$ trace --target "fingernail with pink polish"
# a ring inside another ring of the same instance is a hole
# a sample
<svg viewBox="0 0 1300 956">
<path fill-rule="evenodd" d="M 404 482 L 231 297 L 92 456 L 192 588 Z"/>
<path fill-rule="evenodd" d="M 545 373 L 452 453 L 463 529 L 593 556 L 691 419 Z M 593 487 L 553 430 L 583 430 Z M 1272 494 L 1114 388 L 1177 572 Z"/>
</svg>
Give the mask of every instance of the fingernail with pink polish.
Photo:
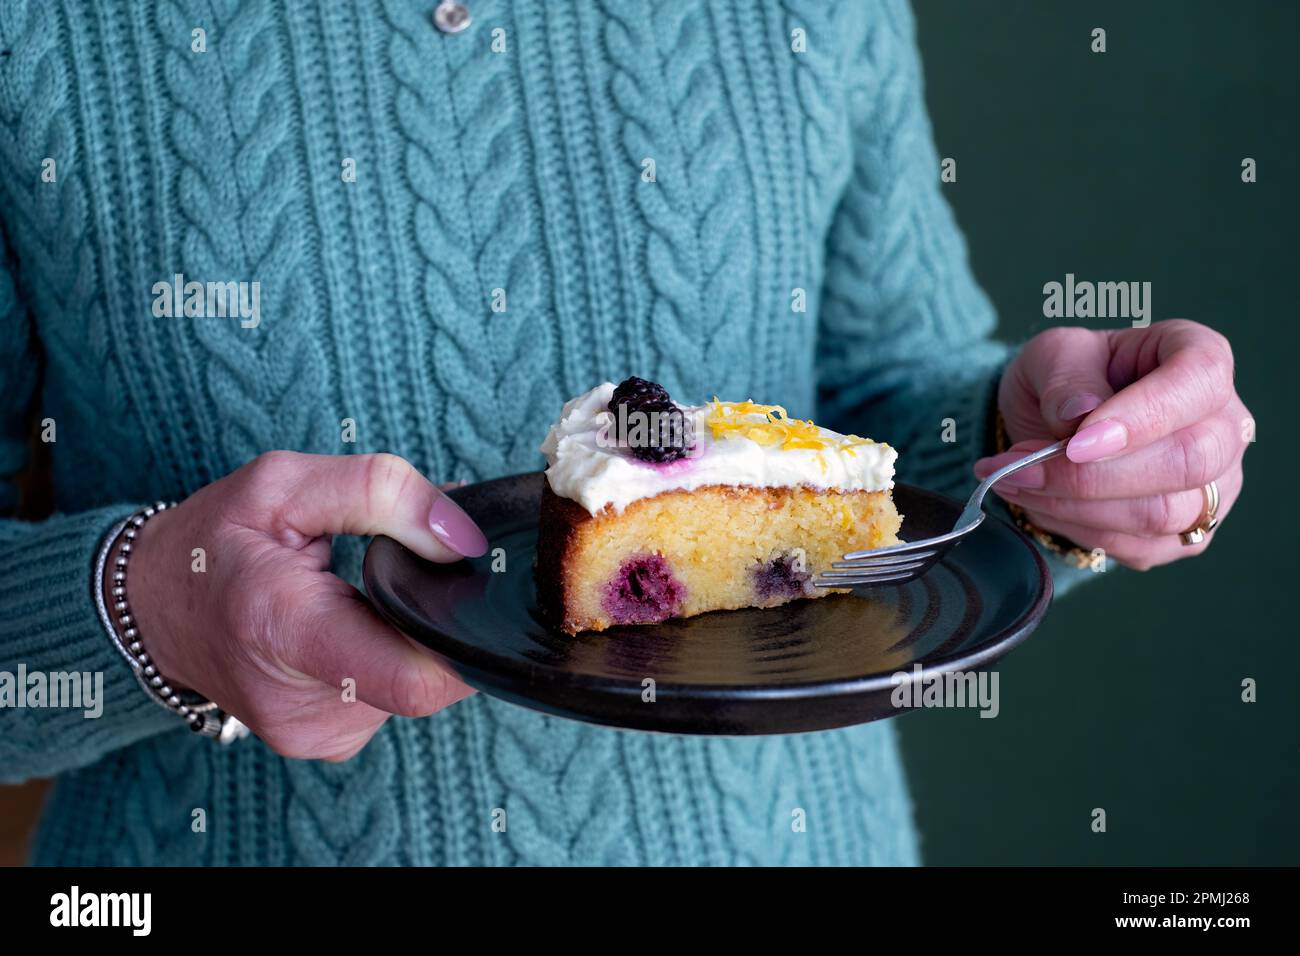
<svg viewBox="0 0 1300 956">
<path fill-rule="evenodd" d="M 1102 402 L 1101 398 L 1092 394 L 1082 394 L 1067 399 L 1061 403 L 1058 409 L 1058 417 L 1063 421 L 1071 421 L 1085 415 L 1099 407 Z"/>
<path fill-rule="evenodd" d="M 1066 453 L 1069 460 L 1078 463 L 1093 462 L 1122 452 L 1127 445 L 1128 439 L 1127 429 L 1121 422 L 1108 419 L 1090 425 L 1076 433 L 1067 445 Z"/>
<path fill-rule="evenodd" d="M 488 546 L 486 537 L 468 514 L 449 498 L 442 494 L 437 494 L 429 514 L 429 526 L 436 537 L 446 546 L 457 553 L 467 557 L 476 557 L 486 553 Z"/>
</svg>

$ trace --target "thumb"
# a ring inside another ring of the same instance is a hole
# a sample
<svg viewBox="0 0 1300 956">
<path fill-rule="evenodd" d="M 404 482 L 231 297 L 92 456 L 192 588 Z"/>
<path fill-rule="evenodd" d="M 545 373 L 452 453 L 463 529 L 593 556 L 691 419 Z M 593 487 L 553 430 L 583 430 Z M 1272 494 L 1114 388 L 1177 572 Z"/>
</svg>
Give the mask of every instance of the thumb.
<svg viewBox="0 0 1300 956">
<path fill-rule="evenodd" d="M 1032 394 L 1036 395 L 1042 421 L 1053 436 L 1059 439 L 1071 435 L 1083 417 L 1098 407 L 1114 393 L 1107 378 L 1110 355 L 1109 341 L 1106 333 L 1077 327 L 1059 327 L 1044 332 L 1027 343 L 1021 358 L 1021 370 Z"/>
<path fill-rule="evenodd" d="M 485 554 L 488 541 L 470 516 L 402 457 L 389 454 L 334 456 L 275 452 L 273 468 L 284 468 L 288 482 L 279 486 L 279 518 L 299 533 L 310 537 L 338 534 L 370 536 L 386 534 L 427 560 L 446 562 Z"/>
</svg>

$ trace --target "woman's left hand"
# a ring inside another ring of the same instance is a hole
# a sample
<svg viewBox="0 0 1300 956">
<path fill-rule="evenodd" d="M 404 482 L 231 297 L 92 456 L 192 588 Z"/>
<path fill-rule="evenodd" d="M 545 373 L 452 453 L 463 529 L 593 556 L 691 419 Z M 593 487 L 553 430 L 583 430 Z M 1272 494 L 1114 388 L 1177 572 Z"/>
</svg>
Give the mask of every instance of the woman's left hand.
<svg viewBox="0 0 1300 956">
<path fill-rule="evenodd" d="M 1213 539 L 1212 533 L 1199 544 L 1184 545 L 1178 535 L 1198 524 L 1205 509 L 1204 486 L 1216 480 L 1220 495 L 1219 520 L 1227 515 L 1242 490 L 1242 455 L 1254 436 L 1254 421 L 1234 389 L 1232 351 L 1226 338 L 1208 327 L 1186 320 L 1170 320 L 1139 329 L 1097 331 L 1073 327 L 1053 327 L 1030 340 L 1003 374 L 998 401 L 1012 446 L 1007 452 L 977 461 L 974 472 L 980 479 L 1022 455 L 1073 434 L 1065 456 L 1014 474 L 994 487 L 997 494 L 1025 509 L 1031 522 L 1089 549 L 1100 549 L 1123 565 L 1142 570 L 1202 552 Z"/>
</svg>

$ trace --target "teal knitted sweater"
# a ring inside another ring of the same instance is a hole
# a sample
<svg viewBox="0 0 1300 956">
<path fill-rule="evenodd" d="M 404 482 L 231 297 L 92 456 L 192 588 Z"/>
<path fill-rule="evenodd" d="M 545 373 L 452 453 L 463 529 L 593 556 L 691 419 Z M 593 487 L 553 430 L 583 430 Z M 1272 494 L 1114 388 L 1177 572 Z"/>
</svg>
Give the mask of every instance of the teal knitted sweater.
<svg viewBox="0 0 1300 956">
<path fill-rule="evenodd" d="M 941 193 L 909 11 L 898 1 L 469 0 L 473 25 L 456 35 L 435 28 L 431 0 L 373 2 L 0 0 L 0 474 L 24 469 L 36 420 L 51 458 L 56 515 L 42 522 L 0 521 L 0 671 L 102 673 L 104 710 L 0 709 L 0 781 L 58 777 L 33 848 L 40 864 L 914 863 L 919 853 L 892 723 L 787 738 L 699 739 L 616 731 L 550 718 L 479 695 L 428 720 L 391 719 L 360 755 L 342 765 L 283 760 L 253 738 L 225 748 L 197 738 L 144 696 L 96 623 L 89 582 L 95 546 L 114 521 L 145 500 L 183 497 L 270 448 L 330 453 L 398 452 L 436 481 L 480 479 L 539 468 L 538 441 L 565 399 L 604 380 L 643 374 L 685 399 L 754 397 L 900 447 L 901 478 L 946 491 L 968 485 L 1006 349 L 989 339 L 994 315 L 969 274 L 962 242 Z M 155 315 L 155 284 L 184 281 L 261 283 L 259 319 Z M 338 539 L 336 570 L 356 581 L 363 541 Z M 956 422 L 956 441 L 941 440 L 946 418 Z"/>
</svg>

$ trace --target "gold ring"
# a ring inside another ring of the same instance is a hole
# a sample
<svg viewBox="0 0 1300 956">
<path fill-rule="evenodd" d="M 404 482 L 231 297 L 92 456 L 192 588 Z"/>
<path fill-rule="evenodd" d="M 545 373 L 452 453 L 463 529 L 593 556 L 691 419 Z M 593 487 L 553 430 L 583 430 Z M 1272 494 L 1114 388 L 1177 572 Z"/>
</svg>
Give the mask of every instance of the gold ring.
<svg viewBox="0 0 1300 956">
<path fill-rule="evenodd" d="M 1202 488 L 1205 501 L 1205 506 L 1201 516 L 1193 527 L 1179 534 L 1182 545 L 1193 545 L 1201 543 L 1210 532 L 1214 530 L 1218 523 L 1217 513 L 1220 501 L 1219 490 L 1215 481 L 1211 481 Z"/>
</svg>

